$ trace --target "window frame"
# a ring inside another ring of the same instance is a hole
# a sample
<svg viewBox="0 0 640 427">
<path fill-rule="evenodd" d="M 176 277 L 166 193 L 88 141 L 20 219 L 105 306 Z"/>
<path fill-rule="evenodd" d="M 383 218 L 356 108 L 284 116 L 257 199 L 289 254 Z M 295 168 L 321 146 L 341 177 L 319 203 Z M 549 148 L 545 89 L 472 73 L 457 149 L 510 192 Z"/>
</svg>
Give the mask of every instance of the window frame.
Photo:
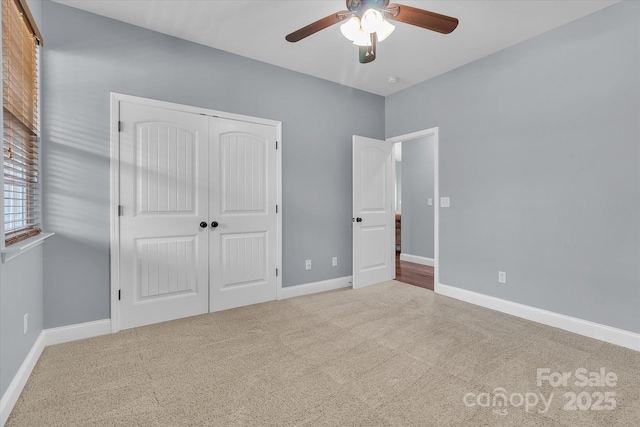
<svg viewBox="0 0 640 427">
<path fill-rule="evenodd" d="M 53 233 L 46 233 L 42 231 L 38 234 L 13 243 L 10 245 L 6 245 L 6 235 L 4 232 L 4 201 L 5 203 L 4 190 L 4 159 L 0 166 L 0 185 L 3 189 L 0 193 L 0 201 L 3 207 L 3 214 L 0 219 L 3 231 L 3 237 L 0 242 L 0 251 L 3 264 L 4 263 L 25 252 L 42 244 L 44 240 L 53 235 Z M 36 80 L 36 90 L 37 102 L 36 111 L 38 123 L 40 122 L 41 114 L 41 58 L 42 54 L 41 49 L 43 45 L 43 38 L 28 7 L 26 0 L 6 0 L 13 1 L 23 10 L 25 18 L 30 29 L 37 41 L 36 48 L 35 57 L 37 69 Z M 38 149 L 37 156 L 37 171 L 40 176 L 42 170 L 41 157 L 42 159 L 41 130 L 38 127 L 37 138 L 35 143 Z M 42 207 L 42 182 L 40 178 L 38 185 L 39 187 L 36 196 L 38 206 Z M 3 36 L 3 20 L 0 18 L 0 40 Z M 0 88 L 0 97 L 4 100 L 4 83 Z M 38 218 L 42 229 L 42 210 L 39 211 Z M 3 47 L 3 43 L 0 43 L 0 55 L 4 55 Z"/>
</svg>

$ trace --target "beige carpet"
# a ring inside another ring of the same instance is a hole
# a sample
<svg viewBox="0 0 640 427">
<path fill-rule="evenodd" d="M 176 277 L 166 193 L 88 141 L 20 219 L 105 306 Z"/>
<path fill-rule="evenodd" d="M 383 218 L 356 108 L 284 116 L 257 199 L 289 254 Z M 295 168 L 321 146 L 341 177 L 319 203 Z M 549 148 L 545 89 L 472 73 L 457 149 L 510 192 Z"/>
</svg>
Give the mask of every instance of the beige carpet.
<svg viewBox="0 0 640 427">
<path fill-rule="evenodd" d="M 420 288 L 393 281 L 359 290 L 341 290 L 209 314 L 46 348 L 11 415 L 6 426 L 345 426 L 640 426 L 640 353 L 445 298 Z M 617 375 L 616 386 L 576 387 L 576 368 L 600 371 L 601 367 Z M 536 385 L 536 368 L 573 373 L 566 386 Z M 615 400 L 616 410 L 591 410 L 602 392 L 615 393 L 595 407 L 610 407 Z M 571 410 L 562 408 L 571 401 L 564 393 L 576 393 L 581 407 Z M 506 406 L 497 406 L 500 392 L 507 394 Z M 554 394 L 546 412 L 540 394 L 547 401 Z M 540 400 L 535 407 L 533 395 Z"/>
</svg>

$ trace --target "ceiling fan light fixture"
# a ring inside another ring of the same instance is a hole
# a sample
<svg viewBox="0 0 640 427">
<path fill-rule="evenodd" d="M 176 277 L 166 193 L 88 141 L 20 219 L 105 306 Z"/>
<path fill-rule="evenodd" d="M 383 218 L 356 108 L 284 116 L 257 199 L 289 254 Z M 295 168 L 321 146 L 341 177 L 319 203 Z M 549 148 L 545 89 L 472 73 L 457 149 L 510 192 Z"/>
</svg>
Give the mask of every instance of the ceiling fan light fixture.
<svg viewBox="0 0 640 427">
<path fill-rule="evenodd" d="M 448 34 L 455 30 L 460 20 L 456 18 L 414 7 L 397 4 L 389 4 L 390 0 L 346 0 L 347 10 L 342 10 L 315 21 L 285 36 L 285 40 L 291 43 L 297 42 L 319 31 L 339 23 L 341 24 L 341 31 L 344 37 L 359 47 L 359 61 L 363 64 L 370 63 L 376 59 L 377 43 L 383 41 L 391 35 L 396 27 L 387 21 L 385 17 L 393 21 L 407 24 L 444 34 Z"/>
<path fill-rule="evenodd" d="M 361 24 L 362 30 L 368 33 L 372 33 L 376 32 L 380 29 L 382 25 L 384 20 L 381 13 L 375 9 L 369 9 L 364 12 L 361 20 Z"/>
<path fill-rule="evenodd" d="M 353 44 L 360 46 L 371 46 L 371 35 L 361 30 L 357 33 L 357 34 L 353 41 Z"/>
<path fill-rule="evenodd" d="M 360 21 L 358 17 L 354 16 L 346 22 L 340 26 L 343 36 L 349 40 L 354 41 L 358 37 L 360 30 Z"/>
<path fill-rule="evenodd" d="M 386 20 L 383 19 L 383 23 L 382 24 L 376 33 L 377 33 L 377 40 L 378 42 L 382 42 L 384 40 L 395 30 L 395 26 L 391 24 Z"/>
</svg>

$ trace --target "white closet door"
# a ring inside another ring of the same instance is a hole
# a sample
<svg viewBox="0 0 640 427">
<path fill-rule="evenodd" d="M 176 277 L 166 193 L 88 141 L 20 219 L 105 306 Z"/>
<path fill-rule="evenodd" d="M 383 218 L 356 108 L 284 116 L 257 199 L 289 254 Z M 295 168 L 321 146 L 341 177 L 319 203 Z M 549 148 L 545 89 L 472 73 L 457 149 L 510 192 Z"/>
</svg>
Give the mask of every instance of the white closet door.
<svg viewBox="0 0 640 427">
<path fill-rule="evenodd" d="M 210 249 L 210 311 L 217 311 L 276 299 L 277 288 L 276 275 L 277 225 L 276 202 L 276 128 L 272 126 L 225 119 L 215 119 L 210 122 L 211 145 L 210 162 Z"/>
<path fill-rule="evenodd" d="M 208 209 L 209 117 L 137 104 L 122 102 L 120 106 L 120 118 L 122 125 L 120 136 L 120 198 L 123 211 L 120 220 L 120 267 L 121 275 L 120 328 L 125 329 L 208 312 L 209 218 Z"/>
</svg>

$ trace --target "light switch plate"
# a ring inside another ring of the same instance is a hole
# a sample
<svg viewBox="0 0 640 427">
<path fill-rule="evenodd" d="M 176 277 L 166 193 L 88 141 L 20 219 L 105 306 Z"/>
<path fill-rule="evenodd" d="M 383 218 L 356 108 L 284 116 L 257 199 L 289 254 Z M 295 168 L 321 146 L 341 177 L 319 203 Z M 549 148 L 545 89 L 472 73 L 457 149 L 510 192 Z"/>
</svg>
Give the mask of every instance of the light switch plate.
<svg viewBox="0 0 640 427">
<path fill-rule="evenodd" d="M 440 202 L 440 206 L 444 208 L 446 208 L 450 207 L 450 198 L 448 197 L 441 197 Z"/>
<path fill-rule="evenodd" d="M 432 198 L 428 198 L 427 202 L 428 206 L 433 206 L 433 200 Z"/>
</svg>

